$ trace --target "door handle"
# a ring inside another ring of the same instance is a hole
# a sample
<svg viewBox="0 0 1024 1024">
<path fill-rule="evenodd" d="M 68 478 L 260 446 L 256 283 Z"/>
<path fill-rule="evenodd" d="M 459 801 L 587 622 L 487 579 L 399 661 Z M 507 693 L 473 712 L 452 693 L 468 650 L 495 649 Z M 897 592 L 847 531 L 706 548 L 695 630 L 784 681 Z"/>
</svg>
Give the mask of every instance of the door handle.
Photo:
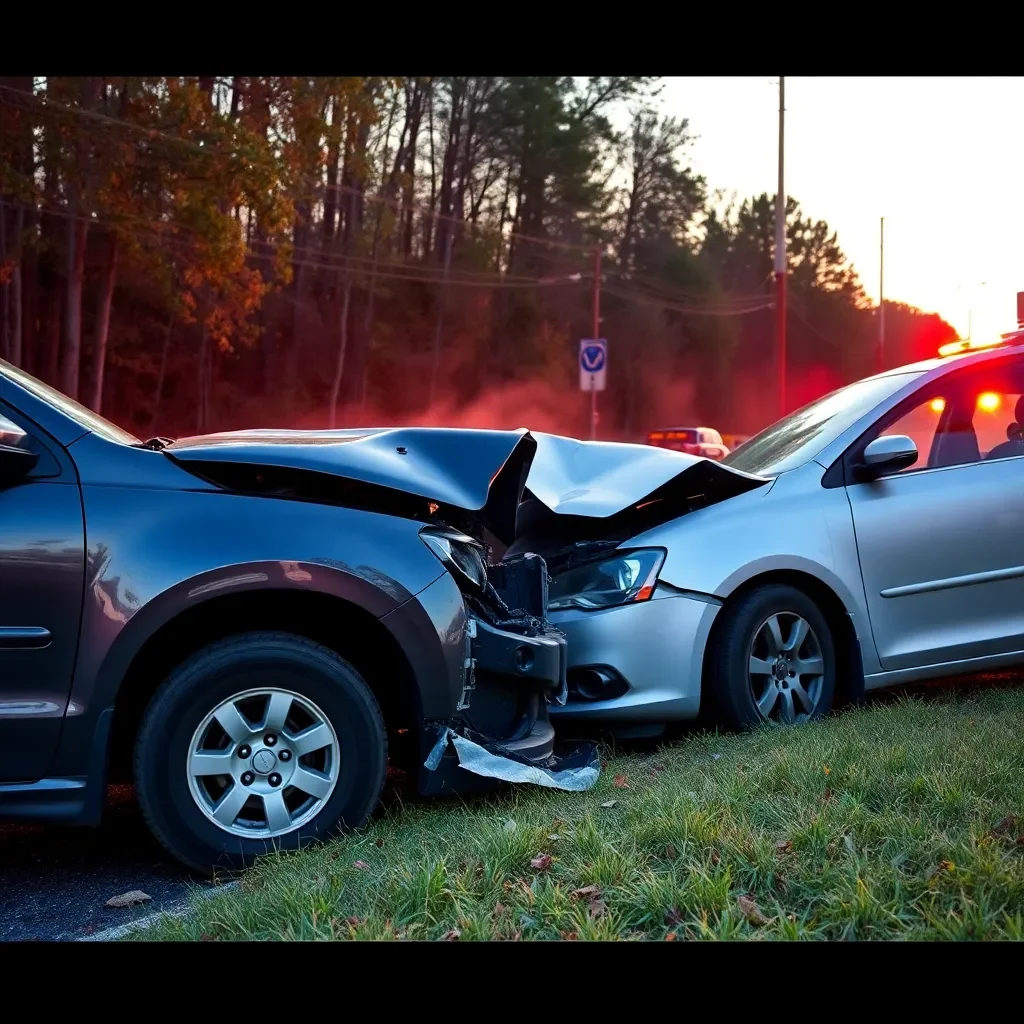
<svg viewBox="0 0 1024 1024">
<path fill-rule="evenodd" d="M 49 630 L 42 627 L 6 627 L 0 626 L 0 649 L 40 649 L 48 647 L 52 638 Z"/>
</svg>

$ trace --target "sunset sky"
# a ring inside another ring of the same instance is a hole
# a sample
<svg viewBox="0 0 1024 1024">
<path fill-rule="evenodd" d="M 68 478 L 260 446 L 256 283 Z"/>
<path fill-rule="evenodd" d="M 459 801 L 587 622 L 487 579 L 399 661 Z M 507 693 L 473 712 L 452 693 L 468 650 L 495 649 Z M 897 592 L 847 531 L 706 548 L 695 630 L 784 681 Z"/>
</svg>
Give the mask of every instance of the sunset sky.
<svg viewBox="0 0 1024 1024">
<path fill-rule="evenodd" d="M 974 337 L 1012 329 L 1016 324 L 1016 291 L 1024 291 L 1024 206 L 1021 183 L 1024 173 L 1023 78 L 786 78 L 786 192 L 800 202 L 806 215 L 827 220 L 873 301 L 877 301 L 879 285 L 879 218 L 885 216 L 885 297 L 941 313 L 965 337 L 972 305 Z M 741 198 L 777 189 L 778 99 L 777 78 L 666 78 L 660 101 L 666 112 L 689 119 L 692 132 L 699 137 L 692 149 L 692 167 L 706 176 L 710 187 L 737 192 Z"/>
</svg>

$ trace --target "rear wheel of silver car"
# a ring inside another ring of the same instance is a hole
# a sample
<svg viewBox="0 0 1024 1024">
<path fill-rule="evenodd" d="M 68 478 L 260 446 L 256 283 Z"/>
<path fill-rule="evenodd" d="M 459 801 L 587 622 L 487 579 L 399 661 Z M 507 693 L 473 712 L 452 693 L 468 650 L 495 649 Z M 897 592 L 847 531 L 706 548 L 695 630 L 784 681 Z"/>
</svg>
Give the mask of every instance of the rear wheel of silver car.
<svg viewBox="0 0 1024 1024">
<path fill-rule="evenodd" d="M 356 670 L 333 651 L 311 641 L 286 633 L 253 633 L 232 637 L 199 651 L 173 672 L 155 695 L 145 715 L 136 743 L 135 770 L 140 806 L 155 836 L 181 861 L 201 871 L 245 867 L 259 855 L 276 850 L 293 850 L 345 828 L 362 827 L 378 804 L 386 773 L 387 741 L 382 715 L 372 692 Z"/>
<path fill-rule="evenodd" d="M 787 585 L 770 584 L 751 592 L 727 609 L 711 644 L 706 682 L 707 695 L 718 724 L 728 729 L 745 729 L 764 723 L 794 725 L 824 717 L 832 708 L 836 682 L 836 660 L 834 644 L 828 622 L 813 600 L 800 590 Z"/>
</svg>

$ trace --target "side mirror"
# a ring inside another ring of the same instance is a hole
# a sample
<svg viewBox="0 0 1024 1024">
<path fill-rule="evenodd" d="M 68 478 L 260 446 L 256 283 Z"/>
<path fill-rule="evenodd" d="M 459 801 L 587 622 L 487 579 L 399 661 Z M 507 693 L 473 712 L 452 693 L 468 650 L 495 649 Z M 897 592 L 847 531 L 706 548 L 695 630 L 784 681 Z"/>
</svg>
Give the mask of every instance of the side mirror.
<svg viewBox="0 0 1024 1024">
<path fill-rule="evenodd" d="M 39 454 L 22 448 L 9 446 L 0 444 L 0 487 L 7 487 L 19 482 L 30 472 L 34 469 L 39 460 Z"/>
<path fill-rule="evenodd" d="M 919 454 L 915 443 L 910 437 L 903 435 L 883 435 L 870 442 L 864 450 L 860 464 L 857 468 L 856 475 L 860 480 L 872 480 L 911 466 L 918 460 Z"/>
</svg>

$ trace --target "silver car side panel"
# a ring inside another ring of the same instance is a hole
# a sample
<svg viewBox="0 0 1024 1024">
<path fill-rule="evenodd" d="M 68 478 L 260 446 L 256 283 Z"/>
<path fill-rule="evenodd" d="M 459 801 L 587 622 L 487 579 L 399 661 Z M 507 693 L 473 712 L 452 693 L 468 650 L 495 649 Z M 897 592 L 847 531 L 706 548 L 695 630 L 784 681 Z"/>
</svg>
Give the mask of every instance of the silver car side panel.
<svg viewBox="0 0 1024 1024">
<path fill-rule="evenodd" d="M 908 472 L 848 486 L 872 627 L 883 670 L 890 671 L 997 656 L 1024 649 L 1024 457 Z"/>
</svg>

